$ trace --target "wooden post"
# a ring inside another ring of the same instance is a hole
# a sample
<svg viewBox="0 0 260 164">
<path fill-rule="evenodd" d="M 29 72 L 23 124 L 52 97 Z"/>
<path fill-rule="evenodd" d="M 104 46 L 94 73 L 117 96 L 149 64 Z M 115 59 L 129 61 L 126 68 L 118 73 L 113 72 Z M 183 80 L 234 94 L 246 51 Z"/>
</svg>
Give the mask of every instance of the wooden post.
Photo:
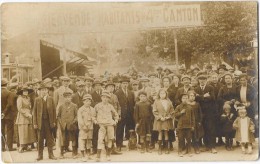
<svg viewBox="0 0 260 164">
<path fill-rule="evenodd" d="M 176 30 L 174 30 L 174 37 L 175 51 L 175 57 L 177 69 L 177 72 L 179 72 L 179 68 L 178 55 L 178 50 L 177 41 L 177 37 Z"/>
<path fill-rule="evenodd" d="M 66 54 L 65 39 L 65 34 L 62 34 L 62 49 L 63 63 L 63 75 L 67 75 L 67 70 L 66 65 L 67 63 L 66 58 Z"/>
</svg>

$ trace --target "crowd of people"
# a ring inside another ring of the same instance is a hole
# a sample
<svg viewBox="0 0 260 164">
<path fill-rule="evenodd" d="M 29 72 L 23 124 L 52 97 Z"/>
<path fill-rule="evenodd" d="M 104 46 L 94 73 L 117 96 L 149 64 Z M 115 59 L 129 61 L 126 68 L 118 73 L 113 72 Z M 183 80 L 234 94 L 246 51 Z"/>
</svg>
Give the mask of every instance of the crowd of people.
<svg viewBox="0 0 260 164">
<path fill-rule="evenodd" d="M 227 151 L 232 151 L 236 145 L 241 147 L 241 152 L 251 154 L 254 147 L 253 143 L 258 135 L 258 85 L 257 76 L 254 71 L 245 69 L 235 70 L 228 70 L 225 65 L 220 65 L 216 70 L 212 70 L 212 65 L 207 65 L 205 69 L 201 70 L 197 67 L 188 71 L 183 67 L 176 72 L 158 67 L 155 72 L 141 75 L 136 71 L 127 74 L 104 77 L 78 76 L 65 76 L 49 78 L 41 80 L 35 79 L 24 84 L 9 82 L 5 79 L 1 79 L 2 139 L 2 151 L 16 151 L 13 145 L 17 142 L 17 150 L 21 153 L 37 148 L 38 152 L 37 162 L 43 159 L 43 150 L 46 145 L 50 159 L 58 159 L 53 155 L 53 150 L 60 151 L 60 158 L 64 158 L 64 153 L 71 152 L 73 158 L 81 157 L 83 161 L 91 160 L 96 153 L 96 161 L 100 161 L 102 150 L 106 150 L 106 156 L 109 161 L 111 154 L 122 154 L 123 141 L 128 140 L 128 150 L 137 147 L 140 153 L 151 153 L 153 149 L 158 149 L 158 155 L 164 153 L 168 154 L 174 149 L 173 142 L 178 142 L 178 155 L 181 157 L 186 155 L 190 156 L 206 151 L 217 154 L 217 146 L 225 146 Z"/>
</svg>

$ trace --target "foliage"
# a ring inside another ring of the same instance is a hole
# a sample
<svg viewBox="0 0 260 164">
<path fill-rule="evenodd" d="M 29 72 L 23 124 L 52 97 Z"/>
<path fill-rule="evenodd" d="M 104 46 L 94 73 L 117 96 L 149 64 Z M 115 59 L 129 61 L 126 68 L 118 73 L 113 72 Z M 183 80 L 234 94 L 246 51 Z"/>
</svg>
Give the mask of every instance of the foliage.
<svg viewBox="0 0 260 164">
<path fill-rule="evenodd" d="M 245 55 L 251 53 L 253 50 L 250 41 L 257 37 L 257 2 L 200 2 L 202 17 L 204 23 L 203 27 L 175 29 L 177 34 L 178 42 L 178 51 L 180 63 L 185 63 L 189 68 L 191 60 L 196 63 L 202 59 L 209 61 L 212 60 L 208 54 L 214 57 L 219 57 L 222 55 L 228 55 L 232 56 L 236 54 L 240 54 Z M 137 46 L 139 51 L 138 52 L 141 56 L 146 57 L 150 55 L 156 55 L 161 58 L 171 57 L 174 61 L 174 38 L 173 29 L 167 29 L 165 30 L 153 30 L 141 34 L 142 39 L 138 42 Z M 165 46 L 170 49 L 166 52 L 163 51 Z M 153 49 L 146 50 L 146 46 L 149 46 Z M 165 41 L 165 32 L 166 34 L 166 44 Z"/>
</svg>

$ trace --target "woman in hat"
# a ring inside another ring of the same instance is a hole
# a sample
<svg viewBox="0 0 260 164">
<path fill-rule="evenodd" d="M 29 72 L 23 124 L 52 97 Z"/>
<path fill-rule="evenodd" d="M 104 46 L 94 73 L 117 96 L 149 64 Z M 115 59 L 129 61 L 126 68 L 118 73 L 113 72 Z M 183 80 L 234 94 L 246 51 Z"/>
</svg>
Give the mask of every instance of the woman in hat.
<svg viewBox="0 0 260 164">
<path fill-rule="evenodd" d="M 32 149 L 28 148 L 28 145 L 34 143 L 36 139 L 35 136 L 35 134 L 32 123 L 32 105 L 30 99 L 30 98 L 28 95 L 34 91 L 26 86 L 25 85 L 22 89 L 17 92 L 18 97 L 17 102 L 18 115 L 17 116 L 16 123 L 18 126 L 18 132 L 20 147 L 18 151 L 21 153 L 26 150 L 28 151 Z"/>
<path fill-rule="evenodd" d="M 183 87 L 183 85 L 180 81 L 180 76 L 175 74 L 175 75 L 172 76 L 172 82 L 169 88 L 170 90 L 169 94 L 169 98 L 172 102 L 174 107 L 178 106 L 177 105 L 175 99 L 176 93 L 179 88 Z"/>
</svg>

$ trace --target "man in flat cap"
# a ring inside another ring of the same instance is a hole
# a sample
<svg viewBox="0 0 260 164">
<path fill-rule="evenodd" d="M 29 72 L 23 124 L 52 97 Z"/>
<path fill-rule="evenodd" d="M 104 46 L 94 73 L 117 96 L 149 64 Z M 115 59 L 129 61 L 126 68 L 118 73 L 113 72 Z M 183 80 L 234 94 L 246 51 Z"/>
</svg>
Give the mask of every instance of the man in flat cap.
<svg viewBox="0 0 260 164">
<path fill-rule="evenodd" d="M 93 100 L 91 106 L 93 107 L 97 106 L 95 105 L 99 103 L 103 100 L 101 100 L 102 88 L 102 83 L 99 79 L 95 79 L 93 83 L 93 92 L 91 94 Z M 93 148 L 92 150 L 92 154 L 96 154 L 97 152 L 98 137 L 99 125 L 95 124 L 93 126 L 93 139 L 92 144 Z"/>
<path fill-rule="evenodd" d="M 105 91 L 106 91 L 110 93 L 110 97 L 109 102 L 115 109 L 119 116 L 119 121 L 121 118 L 121 108 L 117 97 L 114 93 L 115 88 L 115 84 L 112 81 L 108 81 L 105 87 Z M 113 140 L 112 149 L 111 154 L 116 154 L 114 155 L 121 154 L 123 153 L 117 151 L 115 145 L 115 140 Z M 115 130 L 116 132 L 116 127 Z"/>
<path fill-rule="evenodd" d="M 77 118 L 77 114 L 78 110 L 77 105 L 71 102 L 73 91 L 69 90 L 65 90 L 63 93 L 64 101 L 58 108 L 57 117 L 57 121 L 59 125 L 60 129 L 60 142 L 61 146 L 60 151 L 60 158 L 64 158 L 64 152 L 66 148 L 68 145 L 69 141 L 72 141 L 72 149 L 73 147 L 72 153 L 72 157 L 75 158 L 76 158 L 77 153 L 76 140 L 76 131 L 78 127 Z"/>
<path fill-rule="evenodd" d="M 135 125 L 133 115 L 135 102 L 134 98 L 134 94 L 132 91 L 128 90 L 128 86 L 130 81 L 128 77 L 121 77 L 121 88 L 115 93 L 117 96 L 121 109 L 121 119 L 118 123 L 116 133 L 116 144 L 119 152 L 120 150 L 121 152 L 121 148 L 123 145 L 123 140 L 124 130 L 125 132 L 125 138 L 128 139 L 129 137 L 129 130 L 135 128 Z"/>
<path fill-rule="evenodd" d="M 191 81 L 191 77 L 187 75 L 183 75 L 181 78 L 181 82 L 183 85 L 183 87 L 181 87 L 178 89 L 177 90 L 175 97 L 175 102 L 177 105 L 181 104 L 181 101 L 180 96 L 185 93 L 185 94 L 189 93 L 187 92 L 194 89 L 194 88 L 190 86 Z"/>
<path fill-rule="evenodd" d="M 202 112 L 204 116 L 204 118 L 202 124 L 203 127 L 205 131 L 205 134 L 203 140 L 206 147 L 206 151 L 211 151 L 211 153 L 216 154 L 217 152 L 215 148 L 216 140 L 215 132 L 216 122 L 216 115 L 215 100 L 215 96 L 214 89 L 211 85 L 207 84 L 207 76 L 206 72 L 200 72 L 197 74 L 198 82 L 199 80 L 199 84 L 195 89 L 196 94 L 197 92 L 196 99 L 201 107 Z"/>
<path fill-rule="evenodd" d="M 78 106 L 79 109 L 83 104 L 83 100 L 82 99 L 85 94 L 87 94 L 85 90 L 85 83 L 82 81 L 78 81 L 77 83 L 76 81 L 77 91 L 73 94 L 72 98 L 72 102 Z"/>
<path fill-rule="evenodd" d="M 156 76 L 156 77 L 161 79 L 164 75 L 163 74 L 163 68 L 159 66 L 156 70 L 157 71 Z"/>
<path fill-rule="evenodd" d="M 91 94 L 93 91 L 92 84 L 94 81 L 94 79 L 89 76 L 85 76 L 85 82 L 86 86 L 85 87 L 86 93 Z"/>
<path fill-rule="evenodd" d="M 82 81 L 78 81 L 77 83 L 76 81 L 77 91 L 73 93 L 72 98 L 72 102 L 77 105 L 78 109 L 84 105 L 83 100 L 84 95 L 86 95 L 87 94 L 85 88 L 85 83 Z M 78 136 L 79 132 L 77 129 L 76 134 L 76 146 L 78 149 Z"/>
<path fill-rule="evenodd" d="M 148 77 L 143 77 L 139 79 L 141 80 L 140 81 L 142 85 L 142 89 L 141 87 L 140 91 L 143 91 L 147 93 L 147 97 L 150 97 L 152 89 L 149 85 L 150 81 Z"/>
<path fill-rule="evenodd" d="M 56 110 L 53 98 L 52 97 L 48 95 L 48 89 L 46 85 L 42 84 L 38 89 L 39 89 L 40 93 L 39 97 L 36 98 L 34 104 L 35 102 L 33 109 L 33 123 L 34 129 L 38 130 L 37 131 L 38 143 L 38 158 L 35 160 L 39 161 L 43 159 L 44 139 L 46 139 L 48 149 L 49 159 L 53 159 L 56 160 L 56 157 L 54 157 L 53 150 L 53 146 L 55 145 L 54 138 L 52 134 L 52 129 L 57 126 L 56 125 Z"/>
<path fill-rule="evenodd" d="M 60 79 L 62 81 L 62 85 L 56 90 L 54 92 L 54 101 L 56 108 L 56 113 L 58 112 L 58 108 L 62 105 L 60 104 L 64 104 L 65 100 L 64 94 L 65 90 L 66 92 L 70 92 L 74 93 L 73 92 L 69 87 L 70 82 L 70 78 L 66 76 L 61 76 Z M 69 142 L 68 142 L 63 146 L 65 147 L 65 151 L 71 152 L 71 151 L 68 146 L 69 146 Z M 60 140 L 59 136 L 60 137 L 59 133 L 58 132 L 56 137 Z M 58 130 L 60 128 L 59 125 L 57 126 Z"/>
</svg>

